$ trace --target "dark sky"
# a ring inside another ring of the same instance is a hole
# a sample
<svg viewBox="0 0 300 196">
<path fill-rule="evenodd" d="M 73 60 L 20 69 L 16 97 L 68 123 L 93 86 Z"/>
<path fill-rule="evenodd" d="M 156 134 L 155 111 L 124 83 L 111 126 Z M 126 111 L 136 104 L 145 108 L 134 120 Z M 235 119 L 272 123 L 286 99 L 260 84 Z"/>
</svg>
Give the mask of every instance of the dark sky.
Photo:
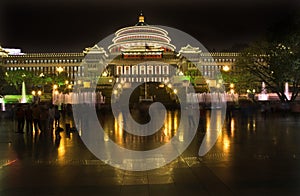
<svg viewBox="0 0 300 196">
<path fill-rule="evenodd" d="M 146 17 L 147 24 L 164 25 L 179 29 L 191 35 L 201 42 L 206 48 L 220 50 L 232 47 L 233 44 L 246 43 L 257 40 L 264 36 L 269 27 L 281 20 L 288 20 L 290 16 L 296 12 L 300 12 L 300 0 L 185 0 L 181 1 L 173 0 L 152 0 L 148 1 L 136 0 L 126 0 L 122 1 L 116 0 L 8 0 L 1 0 L 0 9 L 0 42 L 2 47 L 16 47 L 20 48 L 25 52 L 74 52 L 81 51 L 85 48 L 93 45 L 105 37 L 113 33 L 117 30 L 122 27 L 133 25 L 137 22 L 137 17 L 141 9 Z"/>
</svg>

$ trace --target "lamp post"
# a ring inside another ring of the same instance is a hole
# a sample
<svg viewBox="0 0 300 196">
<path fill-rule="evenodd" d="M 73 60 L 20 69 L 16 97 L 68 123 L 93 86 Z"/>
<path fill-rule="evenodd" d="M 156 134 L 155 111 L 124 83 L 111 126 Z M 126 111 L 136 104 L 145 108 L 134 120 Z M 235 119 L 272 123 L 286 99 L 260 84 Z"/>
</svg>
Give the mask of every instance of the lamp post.
<svg viewBox="0 0 300 196">
<path fill-rule="evenodd" d="M 52 102 L 54 105 L 57 101 L 58 90 L 56 89 L 58 89 L 58 85 L 56 84 L 53 85 L 52 96 Z"/>
<path fill-rule="evenodd" d="M 256 92 L 254 88 L 252 91 L 249 89 L 247 89 L 248 98 L 252 99 L 253 101 L 255 97 L 255 92 Z"/>
<path fill-rule="evenodd" d="M 222 70 L 223 68 L 223 71 L 227 72 L 231 69 L 230 68 L 228 65 L 224 65 L 226 66 L 223 66 Z"/>
<path fill-rule="evenodd" d="M 62 73 L 64 69 L 61 67 L 57 67 L 56 70 L 60 75 L 61 71 Z"/>
<path fill-rule="evenodd" d="M 36 90 L 38 91 L 34 90 L 32 91 L 33 101 L 32 99 L 33 103 L 40 103 L 40 98 L 42 94 L 42 91 L 40 90 Z"/>
</svg>

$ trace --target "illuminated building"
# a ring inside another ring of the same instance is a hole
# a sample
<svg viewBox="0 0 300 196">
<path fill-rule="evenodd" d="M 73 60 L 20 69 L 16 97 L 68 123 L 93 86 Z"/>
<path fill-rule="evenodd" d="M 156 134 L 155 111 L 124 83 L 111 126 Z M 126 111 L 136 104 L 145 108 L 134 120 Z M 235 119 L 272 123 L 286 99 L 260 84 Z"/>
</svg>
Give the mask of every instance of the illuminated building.
<svg viewBox="0 0 300 196">
<path fill-rule="evenodd" d="M 74 84 L 77 77 L 92 81 L 101 75 L 109 78 L 108 80 L 114 79 L 117 82 L 143 82 L 147 81 L 158 82 L 162 82 L 168 79 L 172 75 L 192 70 L 198 71 L 195 65 L 200 69 L 201 75 L 208 80 L 214 78 L 217 71 L 224 68 L 231 69 L 239 53 L 231 53 L 215 52 L 211 53 L 202 51 L 198 48 L 192 46 L 192 44 L 180 48 L 178 53 L 174 52 L 176 48 L 172 43 L 167 31 L 159 27 L 149 25 L 145 23 L 144 17 L 141 13 L 137 24 L 133 26 L 123 28 L 115 32 L 115 36 L 112 40 L 112 44 L 105 49 L 101 46 L 96 45 L 92 47 L 86 48 L 83 52 L 75 53 L 23 53 L 17 49 L 6 49 L 0 48 L 0 64 L 8 71 L 17 70 L 21 69 L 31 71 L 37 75 L 44 74 L 57 74 L 58 68 L 67 75 Z M 107 64 L 107 68 L 104 73 L 100 73 L 99 69 L 96 64 L 100 61 Z M 138 65 L 145 61 L 150 62 L 160 61 L 164 64 L 152 64 Z M 90 55 L 94 54 L 95 58 L 84 59 L 88 53 Z M 187 57 L 191 60 L 186 62 L 180 55 Z M 175 74 L 170 66 L 174 66 L 177 70 Z M 117 57 L 113 54 L 122 54 Z"/>
</svg>

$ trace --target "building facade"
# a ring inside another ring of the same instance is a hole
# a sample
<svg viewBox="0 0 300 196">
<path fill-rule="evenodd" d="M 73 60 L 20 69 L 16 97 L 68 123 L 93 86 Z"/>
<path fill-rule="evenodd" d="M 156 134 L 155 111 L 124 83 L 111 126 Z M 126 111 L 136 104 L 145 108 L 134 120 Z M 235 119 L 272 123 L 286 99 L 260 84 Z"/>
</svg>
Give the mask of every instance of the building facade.
<svg viewBox="0 0 300 196">
<path fill-rule="evenodd" d="M 78 84 L 78 80 L 82 80 L 86 82 L 95 83 L 99 81 L 104 84 L 112 82 L 163 82 L 170 79 L 172 75 L 184 75 L 190 71 L 194 71 L 197 77 L 201 75 L 208 81 L 213 81 L 220 69 L 232 69 L 239 53 L 208 52 L 204 52 L 197 47 L 193 47 L 192 43 L 180 48 L 176 53 L 176 47 L 172 43 L 167 31 L 158 27 L 149 25 L 145 23 L 144 16 L 141 14 L 136 25 L 123 28 L 115 32 L 115 36 L 112 40 L 112 44 L 106 48 L 97 45 L 87 48 L 81 52 L 77 53 L 21 53 L 21 51 L 2 48 L 0 46 L 0 64 L 6 71 L 21 70 L 25 70 L 33 72 L 37 75 L 44 74 L 55 74 L 62 72 L 66 74 L 74 85 Z M 98 64 L 105 65 L 105 69 L 100 68 Z"/>
</svg>

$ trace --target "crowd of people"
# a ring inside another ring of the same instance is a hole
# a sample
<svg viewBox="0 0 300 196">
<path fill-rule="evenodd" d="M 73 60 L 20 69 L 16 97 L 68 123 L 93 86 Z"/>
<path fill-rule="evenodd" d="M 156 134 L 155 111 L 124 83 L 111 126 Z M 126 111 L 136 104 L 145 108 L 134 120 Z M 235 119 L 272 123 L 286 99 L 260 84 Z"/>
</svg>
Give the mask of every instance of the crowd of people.
<svg viewBox="0 0 300 196">
<path fill-rule="evenodd" d="M 61 113 L 57 105 L 49 104 L 43 103 L 45 104 L 41 104 L 17 105 L 15 112 L 15 119 L 17 122 L 17 133 L 23 133 L 32 134 L 33 131 L 38 132 L 40 131 L 45 133 L 48 132 L 52 133 L 54 129 L 58 128 L 60 123 Z"/>
</svg>

